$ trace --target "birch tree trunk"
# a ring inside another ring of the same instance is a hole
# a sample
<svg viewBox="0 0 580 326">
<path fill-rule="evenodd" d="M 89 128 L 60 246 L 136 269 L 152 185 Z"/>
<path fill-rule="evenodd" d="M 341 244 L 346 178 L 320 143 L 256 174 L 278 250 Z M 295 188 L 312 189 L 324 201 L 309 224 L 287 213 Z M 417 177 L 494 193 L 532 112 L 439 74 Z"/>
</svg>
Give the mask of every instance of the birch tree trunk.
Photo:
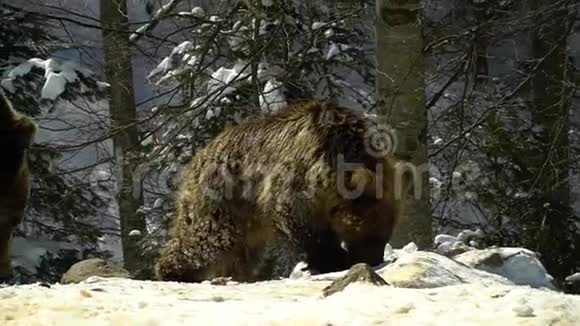
<svg viewBox="0 0 580 326">
<path fill-rule="evenodd" d="M 427 130 L 427 118 L 425 104 L 423 68 L 423 39 L 421 22 L 422 12 L 421 0 L 378 0 L 377 5 L 376 25 L 377 81 L 377 97 L 378 113 L 390 127 L 395 128 L 398 145 L 395 149 L 395 156 L 413 163 L 417 173 L 414 187 L 415 195 L 408 193 L 403 215 L 391 241 L 392 247 L 400 247 L 413 240 L 421 249 L 432 246 L 432 225 L 426 140 Z"/>
<path fill-rule="evenodd" d="M 111 85 L 110 90 L 111 98 L 110 102 L 111 130 L 113 134 L 113 141 L 116 169 L 116 178 L 118 193 L 118 200 L 124 262 L 125 268 L 132 273 L 134 277 L 139 277 L 142 268 L 141 249 L 136 239 L 132 239 L 128 234 L 135 229 L 145 235 L 145 221 L 138 213 L 142 200 L 141 177 L 136 173 L 139 169 L 138 154 L 139 146 L 138 131 L 135 125 L 136 119 L 136 109 L 134 95 L 133 77 L 128 30 L 127 0 L 100 0 L 100 15 L 102 27 L 106 80 Z"/>
</svg>

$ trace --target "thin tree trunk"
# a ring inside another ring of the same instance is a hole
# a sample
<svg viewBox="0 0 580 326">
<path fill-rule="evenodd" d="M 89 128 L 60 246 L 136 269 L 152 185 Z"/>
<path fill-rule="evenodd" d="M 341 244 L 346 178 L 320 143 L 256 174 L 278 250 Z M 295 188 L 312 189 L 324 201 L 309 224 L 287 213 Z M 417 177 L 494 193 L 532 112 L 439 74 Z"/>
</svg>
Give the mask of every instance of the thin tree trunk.
<svg viewBox="0 0 580 326">
<path fill-rule="evenodd" d="M 105 72 L 107 81 L 111 85 L 110 92 L 111 97 L 110 106 L 110 113 L 112 122 L 113 142 L 116 165 L 116 173 L 117 189 L 119 189 L 118 200 L 123 252 L 125 268 L 138 278 L 142 267 L 141 249 L 138 242 L 128 236 L 132 230 L 139 230 L 143 236 L 146 230 L 144 219 L 137 212 L 142 202 L 141 177 L 135 173 L 138 169 L 138 152 L 139 146 L 138 131 L 135 125 L 136 115 L 128 28 L 127 7 L 127 0 L 100 0 L 100 13 L 104 46 Z"/>
<path fill-rule="evenodd" d="M 565 19 L 548 19 L 541 28 L 536 29 L 532 39 L 532 48 L 534 57 L 543 61 L 536 71 L 532 81 L 533 100 L 532 118 L 535 124 L 543 127 L 538 139 L 539 148 L 531 158 L 536 176 L 532 181 L 531 188 L 539 191 L 544 200 L 544 212 L 540 212 L 542 222 L 537 226 L 538 234 L 534 248 L 541 253 L 546 267 L 557 278 L 561 278 L 573 272 L 578 254 L 574 253 L 579 249 L 571 248 L 571 239 L 566 236 L 572 213 L 570 202 L 569 175 L 569 141 L 568 137 L 569 123 L 569 106 L 570 94 L 566 94 L 566 41 L 563 36 L 567 33 L 566 23 Z M 540 13 L 547 6 L 555 2 L 551 0 L 533 0 L 532 9 Z M 563 7 L 560 14 L 554 17 L 565 17 L 567 8 Z"/>
<path fill-rule="evenodd" d="M 408 195 L 399 226 L 395 229 L 391 245 L 398 248 L 413 240 L 420 248 L 430 247 L 432 243 L 432 225 L 426 143 L 427 127 L 427 120 L 424 91 L 423 38 L 420 20 L 422 16 L 422 4 L 419 0 L 399 1 L 379 0 L 377 4 L 376 34 L 377 38 L 377 72 L 378 112 L 397 133 L 398 145 L 395 149 L 395 155 L 412 163 L 417 170 L 415 189 L 417 196 Z"/>
</svg>

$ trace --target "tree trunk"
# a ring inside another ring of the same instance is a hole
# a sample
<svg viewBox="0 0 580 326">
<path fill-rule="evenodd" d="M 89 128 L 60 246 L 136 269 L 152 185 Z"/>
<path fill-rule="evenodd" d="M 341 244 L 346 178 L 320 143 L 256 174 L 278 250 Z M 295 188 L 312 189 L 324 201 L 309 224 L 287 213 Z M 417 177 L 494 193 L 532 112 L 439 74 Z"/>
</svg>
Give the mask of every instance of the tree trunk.
<svg viewBox="0 0 580 326">
<path fill-rule="evenodd" d="M 139 146 L 138 131 L 135 125 L 136 119 L 136 110 L 134 96 L 133 80 L 128 28 L 127 5 L 127 0 L 100 0 L 100 17 L 101 17 L 106 79 L 110 85 L 110 111 L 113 136 L 113 142 L 116 165 L 116 178 L 118 193 L 118 200 L 123 252 L 125 268 L 137 278 L 142 271 L 141 249 L 137 240 L 128 236 L 132 230 L 138 230 L 144 237 L 146 229 L 144 218 L 137 213 L 142 201 L 141 177 L 135 173 L 138 169 L 138 155 Z"/>
<path fill-rule="evenodd" d="M 399 145 L 395 149 L 395 156 L 409 161 L 416 169 L 415 196 L 408 195 L 399 226 L 395 229 L 391 245 L 395 247 L 400 247 L 413 240 L 421 249 L 432 246 L 432 225 L 426 140 L 427 130 L 423 70 L 423 38 L 420 20 L 422 13 L 421 2 L 417 0 L 402 1 L 380 0 L 377 5 L 376 33 L 378 112 L 391 127 L 395 129 Z"/>
<path fill-rule="evenodd" d="M 536 244 L 532 249 L 539 251 L 547 268 L 557 279 L 573 273 L 578 256 L 577 249 L 571 248 L 572 240 L 568 234 L 572 215 L 570 200 L 569 177 L 569 141 L 568 137 L 569 123 L 569 103 L 571 96 L 565 85 L 566 77 L 566 40 L 564 36 L 567 32 L 565 19 L 549 18 L 542 26 L 537 28 L 532 38 L 533 57 L 543 61 L 539 66 L 532 80 L 533 100 L 532 117 L 534 124 L 542 127 L 538 137 L 538 146 L 530 160 L 533 164 L 534 177 L 530 186 L 533 191 L 537 191 L 544 205 L 540 215 Z M 532 4 L 533 10 L 540 13 L 549 5 L 555 2 L 551 0 L 534 0 Z M 552 17 L 566 17 L 566 8 L 562 7 L 559 14 Z"/>
</svg>

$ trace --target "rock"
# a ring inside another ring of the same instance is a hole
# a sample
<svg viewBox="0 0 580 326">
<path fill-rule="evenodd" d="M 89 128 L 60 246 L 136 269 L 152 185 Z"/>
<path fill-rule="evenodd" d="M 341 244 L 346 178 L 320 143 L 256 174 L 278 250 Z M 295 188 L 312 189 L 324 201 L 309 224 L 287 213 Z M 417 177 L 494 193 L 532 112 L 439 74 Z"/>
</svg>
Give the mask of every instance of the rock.
<svg viewBox="0 0 580 326">
<path fill-rule="evenodd" d="M 210 284 L 215 285 L 226 285 L 233 279 L 230 277 L 217 277 L 210 280 Z"/>
<path fill-rule="evenodd" d="M 487 250 L 483 251 L 473 252 L 469 255 L 460 255 L 454 260 L 463 262 L 467 264 L 468 266 L 476 268 L 483 265 L 494 268 L 502 266 L 504 262 L 503 258 L 501 254 L 495 250 Z M 475 259 L 471 260 L 465 258 L 470 256 Z"/>
<path fill-rule="evenodd" d="M 395 255 L 395 253 L 392 247 L 388 242 L 385 246 L 383 254 L 383 260 L 386 261 L 390 260 L 391 256 Z"/>
<path fill-rule="evenodd" d="M 505 248 L 491 248 L 479 250 L 472 250 L 453 257 L 453 259 L 466 265 L 473 268 L 502 276 L 510 280 L 518 285 L 528 285 L 533 287 L 542 288 L 556 289 L 552 279 L 534 252 L 521 248 Z"/>
<path fill-rule="evenodd" d="M 511 281 L 498 275 L 471 268 L 452 259 L 435 253 L 419 251 L 413 254 L 401 255 L 395 262 L 380 269 L 377 272 L 387 283 L 394 287 L 415 288 L 431 288 L 443 286 L 466 284 L 464 283 L 492 285 L 495 284 L 508 285 L 513 284 Z"/>
<path fill-rule="evenodd" d="M 566 282 L 573 283 L 580 283 L 580 272 L 577 272 L 573 274 L 566 277 L 565 280 Z"/>
<path fill-rule="evenodd" d="M 457 241 L 457 238 L 454 236 L 446 234 L 438 234 L 434 239 L 434 243 L 436 246 L 445 243 L 453 243 Z"/>
<path fill-rule="evenodd" d="M 333 282 L 328 286 L 323 289 L 323 296 L 326 297 L 335 293 L 343 290 L 350 284 L 356 282 L 364 282 L 372 284 L 379 286 L 387 285 L 389 284 L 375 272 L 371 268 L 368 264 L 363 263 L 359 263 L 352 266 L 346 274 L 346 275 L 338 279 Z"/>
<path fill-rule="evenodd" d="M 434 244 L 437 252 L 448 257 L 452 257 L 468 251 L 480 248 L 485 235 L 481 229 L 477 229 L 476 231 L 468 230 L 464 230 L 456 236 L 445 234 L 440 234 L 435 237 Z"/>
<path fill-rule="evenodd" d="M 462 253 L 476 249 L 476 248 L 469 246 L 464 243 L 460 241 L 456 241 L 454 242 L 446 242 L 439 245 L 436 250 L 439 254 L 449 257 L 453 257 Z"/>
<path fill-rule="evenodd" d="M 470 240 L 469 242 L 469 246 L 472 247 L 477 248 L 481 248 L 481 245 L 479 241 L 474 240 Z"/>
<path fill-rule="evenodd" d="M 481 229 L 477 229 L 476 231 L 468 230 L 464 230 L 458 234 L 457 239 L 459 241 L 464 243 L 468 243 L 470 240 L 479 239 L 483 239 L 484 235 Z"/>
<path fill-rule="evenodd" d="M 410 242 L 401 249 L 401 251 L 407 254 L 416 252 L 418 249 L 417 245 L 413 242 Z"/>
<path fill-rule="evenodd" d="M 307 263 L 303 261 L 301 261 L 295 266 L 289 277 L 291 279 L 296 279 L 307 278 L 312 275 L 311 274 Z"/>
<path fill-rule="evenodd" d="M 106 278 L 114 277 L 123 278 L 131 278 L 131 274 L 122 267 L 110 262 L 108 262 L 100 258 L 94 258 L 92 259 L 88 259 L 78 262 L 71 266 L 67 272 L 62 276 L 61 281 L 62 284 L 80 283 L 81 282 L 92 276 L 98 276 Z"/>
</svg>

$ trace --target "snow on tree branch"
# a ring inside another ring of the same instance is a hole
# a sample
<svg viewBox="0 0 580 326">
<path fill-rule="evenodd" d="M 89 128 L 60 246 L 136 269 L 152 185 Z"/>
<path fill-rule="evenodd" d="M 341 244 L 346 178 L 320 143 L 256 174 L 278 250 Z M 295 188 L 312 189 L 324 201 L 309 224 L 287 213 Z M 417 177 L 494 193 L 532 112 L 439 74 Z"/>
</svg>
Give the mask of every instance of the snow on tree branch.
<svg viewBox="0 0 580 326">
<path fill-rule="evenodd" d="M 130 39 L 131 42 L 135 42 L 144 35 L 148 33 L 154 29 L 158 25 L 161 20 L 165 18 L 176 8 L 179 3 L 184 0 L 173 0 L 168 3 L 159 9 L 157 11 L 153 16 L 150 21 L 145 24 L 139 28 L 137 30 L 135 33 L 131 34 Z"/>
<path fill-rule="evenodd" d="M 58 99 L 63 99 L 70 100 L 77 96 L 89 96 L 101 97 L 105 96 L 107 90 L 110 85 L 104 82 L 98 81 L 91 70 L 80 66 L 78 63 L 71 61 L 63 61 L 51 58 L 45 60 L 38 58 L 33 58 L 19 64 L 18 66 L 8 70 L 7 77 L 0 81 L 1 88 L 7 92 L 18 96 L 18 89 L 31 87 L 39 90 L 41 100 L 54 101 Z M 69 87 L 77 88 L 74 92 L 67 92 Z"/>
</svg>

